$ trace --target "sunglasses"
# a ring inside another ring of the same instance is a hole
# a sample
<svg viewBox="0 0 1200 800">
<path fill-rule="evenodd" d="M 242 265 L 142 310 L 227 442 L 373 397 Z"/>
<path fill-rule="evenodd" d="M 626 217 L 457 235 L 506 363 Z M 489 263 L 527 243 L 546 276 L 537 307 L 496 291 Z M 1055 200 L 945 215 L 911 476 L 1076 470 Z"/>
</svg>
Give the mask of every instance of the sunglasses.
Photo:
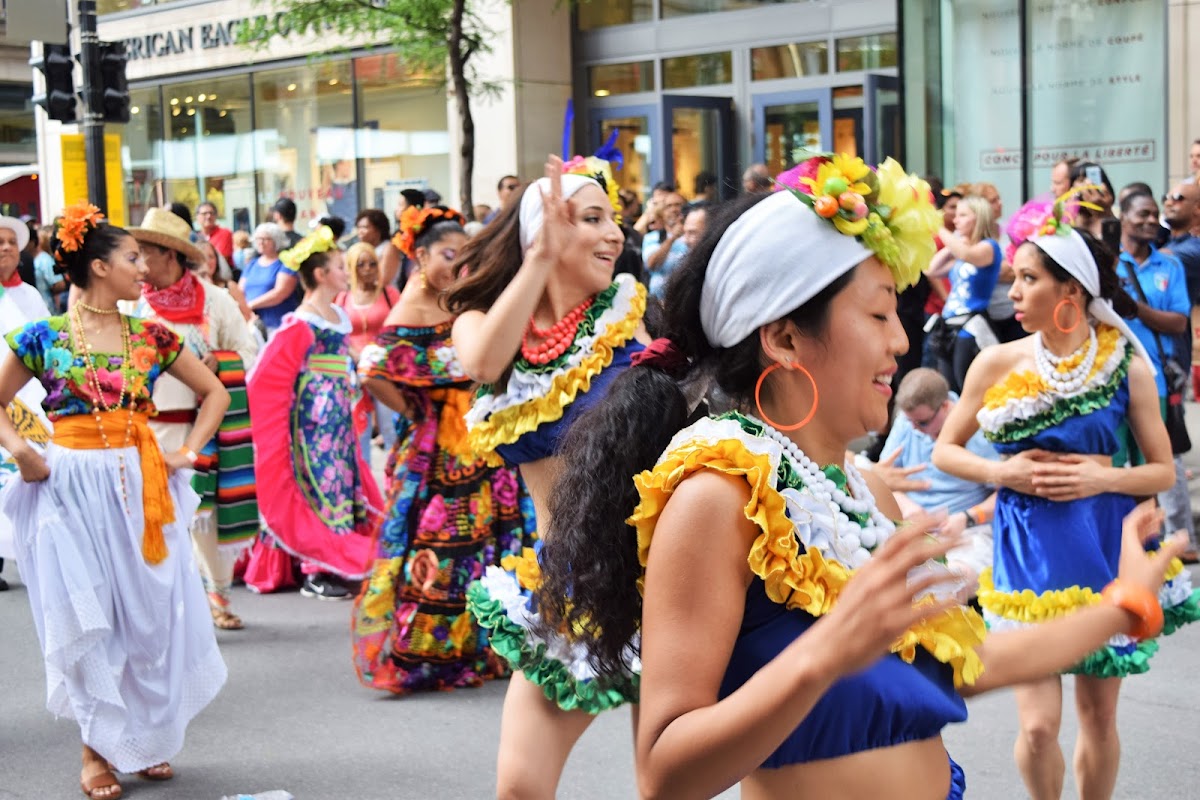
<svg viewBox="0 0 1200 800">
<path fill-rule="evenodd" d="M 913 419 L 910 415 L 909 419 L 914 428 L 924 430 L 931 426 L 940 415 L 942 411 L 942 407 L 939 406 L 926 420 L 919 420 Z"/>
<path fill-rule="evenodd" d="M 1176 202 L 1182 202 L 1188 199 L 1183 193 L 1175 193 L 1173 194 L 1166 194 L 1162 196 L 1162 202 L 1166 203 L 1167 201 Z"/>
</svg>

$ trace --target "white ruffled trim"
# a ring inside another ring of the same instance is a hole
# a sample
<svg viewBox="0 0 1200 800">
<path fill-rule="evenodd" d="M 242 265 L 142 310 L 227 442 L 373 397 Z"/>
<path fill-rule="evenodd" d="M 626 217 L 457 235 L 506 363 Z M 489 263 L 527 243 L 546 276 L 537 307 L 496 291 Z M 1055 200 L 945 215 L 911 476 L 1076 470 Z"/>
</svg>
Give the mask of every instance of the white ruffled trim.
<svg viewBox="0 0 1200 800">
<path fill-rule="evenodd" d="M 977 419 L 982 430 L 986 433 L 994 434 L 1012 423 L 1027 420 L 1049 411 L 1056 403 L 1068 398 L 1080 395 L 1107 384 L 1124 359 L 1127 351 L 1128 341 L 1123 335 L 1119 335 L 1111 354 L 1095 373 L 1075 392 L 1063 393 L 1052 391 L 1044 391 L 1032 396 L 1009 399 L 1002 405 L 995 408 L 982 408 L 977 414 Z"/>
<path fill-rule="evenodd" d="M 509 408 L 527 403 L 542 397 L 548 393 L 555 378 L 576 368 L 587 358 L 593 354 L 596 340 L 607 332 L 610 327 L 622 323 L 629 315 L 639 284 L 633 276 L 622 272 L 614 281 L 618 287 L 611 306 L 600 314 L 590 334 L 574 339 L 575 351 L 569 355 L 563 365 L 553 371 L 536 373 L 513 369 L 503 394 L 489 394 L 476 397 L 469 412 L 464 416 L 469 429 L 488 419 L 491 415 Z"/>
<path fill-rule="evenodd" d="M 768 478 L 769 486 L 780 493 L 786 503 L 786 512 L 795 534 L 806 550 L 816 550 L 828 561 L 836 562 L 851 570 L 858 570 L 871 559 L 873 550 L 883 544 L 895 531 L 895 527 L 862 529 L 852 521 L 839 532 L 834 513 L 840 510 L 832 503 L 823 503 L 806 487 L 799 489 L 779 487 L 777 471 L 781 460 L 785 455 L 782 446 L 770 438 L 749 434 L 736 420 L 703 418 L 679 432 L 672 438 L 659 462 L 663 462 L 673 452 L 723 440 L 735 440 L 752 454 L 767 456 L 772 469 Z M 961 597 L 966 587 L 965 577 L 940 562 L 930 561 L 913 569 L 908 576 L 910 583 L 933 573 L 944 578 L 928 590 L 924 596 L 945 597 Z M 877 537 L 875 541 L 864 541 L 864 535 Z M 873 498 L 858 498 L 869 500 L 874 507 Z M 799 468 L 793 465 L 793 469 L 799 474 Z"/>
<path fill-rule="evenodd" d="M 534 630 L 541 615 L 529 609 L 529 595 L 523 591 L 515 575 L 491 564 L 479 582 L 490 598 L 502 604 L 506 616 L 523 630 L 531 648 L 541 645 L 545 646 L 545 659 L 558 661 L 564 665 L 576 681 L 585 681 L 597 679 L 597 673 L 590 663 L 587 649 L 583 644 L 569 641 L 563 636 L 545 637 Z M 636 633 L 624 653 L 625 668 L 632 674 L 641 674 L 641 663 L 638 654 L 640 650 L 640 636 Z"/>
<path fill-rule="evenodd" d="M 1026 622 L 1008 619 L 997 615 L 985 608 L 982 613 L 990 631 L 995 632 L 1018 630 L 1032 628 L 1042 623 Z M 1125 648 L 1136 646 L 1139 641 L 1127 635 L 1118 633 L 1109 639 L 1103 646 L 1115 648 Z"/>
<path fill-rule="evenodd" d="M 1158 593 L 1160 604 L 1164 609 L 1180 606 L 1188 601 L 1192 595 L 1193 589 L 1190 572 L 1185 568 L 1182 572 L 1163 584 Z"/>
</svg>

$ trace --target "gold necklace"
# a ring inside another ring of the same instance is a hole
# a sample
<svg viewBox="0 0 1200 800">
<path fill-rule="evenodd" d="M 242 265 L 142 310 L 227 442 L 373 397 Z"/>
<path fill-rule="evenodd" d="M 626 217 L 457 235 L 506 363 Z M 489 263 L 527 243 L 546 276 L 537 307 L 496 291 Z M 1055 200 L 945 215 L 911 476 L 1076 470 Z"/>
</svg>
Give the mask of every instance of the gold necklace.
<svg viewBox="0 0 1200 800">
<path fill-rule="evenodd" d="M 129 384 L 131 353 L 129 321 L 125 319 L 120 320 L 122 344 L 122 363 L 119 370 L 121 377 L 121 388 L 116 405 L 110 406 L 105 404 L 91 345 L 84 329 L 80 308 L 94 309 L 76 301 L 72 315 L 78 343 L 82 346 L 85 372 L 85 377 L 93 394 L 92 411 L 105 449 L 110 451 L 111 445 L 103 425 L 101 410 L 112 412 L 117 411 L 124 405 Z M 134 398 L 129 397 L 128 414 L 122 447 L 118 457 L 122 496 L 125 509 L 129 514 L 128 492 L 124 449 L 129 447 L 131 443 L 134 412 Z M 100 310 L 95 313 L 117 313 L 113 311 Z"/>
<path fill-rule="evenodd" d="M 78 299 L 74 304 L 74 307 L 86 310 L 94 314 L 103 315 L 113 315 L 119 313 L 119 309 L 116 307 L 105 309 L 95 307 L 85 303 Z"/>
</svg>

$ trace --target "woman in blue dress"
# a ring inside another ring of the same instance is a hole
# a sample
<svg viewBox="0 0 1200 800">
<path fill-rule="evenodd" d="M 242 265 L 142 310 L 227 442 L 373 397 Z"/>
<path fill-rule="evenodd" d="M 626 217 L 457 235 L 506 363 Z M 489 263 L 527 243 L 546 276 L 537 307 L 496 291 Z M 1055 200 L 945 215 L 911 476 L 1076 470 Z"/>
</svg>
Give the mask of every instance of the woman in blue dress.
<svg viewBox="0 0 1200 800">
<path fill-rule="evenodd" d="M 262 223 L 254 231 L 254 243 L 260 254 L 245 267 L 239 283 L 250 309 L 258 315 L 268 335 L 272 334 L 282 325 L 284 316 L 296 310 L 300 303 L 297 274 L 280 257 L 280 252 L 287 243 L 287 238 L 281 228 L 273 223 Z"/>
<path fill-rule="evenodd" d="M 640 630 L 641 675 L 636 767 L 642 797 L 712 797 L 740 780 L 742 798 L 836 797 L 840 800 L 939 800 L 962 797 L 964 774 L 948 757 L 940 731 L 967 716 L 963 696 L 1029 680 L 1066 667 L 1135 621 L 1123 605 L 1136 596 L 1152 624 L 1167 554 L 1146 559 L 1137 534 L 1162 519 L 1146 506 L 1129 519 L 1120 581 L 1109 602 L 1037 628 L 987 636 L 979 614 L 954 599 L 962 578 L 937 560 L 956 542 L 930 534 L 936 523 L 928 517 L 897 529 L 898 505 L 884 486 L 845 461 L 848 442 L 885 423 L 897 357 L 908 347 L 895 299 L 929 261 L 937 219 L 927 186 L 890 159 L 873 171 L 860 160 L 831 154 L 803 164 L 796 190 L 742 199 L 717 213 L 706 236 L 679 267 L 667 289 L 662 339 L 655 342 L 567 432 L 542 558 L 543 590 L 537 596 L 541 615 L 566 626 L 603 676 L 623 664 L 630 631 Z M 683 388 L 711 376 L 736 410 L 715 417 L 691 409 Z M 1173 538 L 1168 555 L 1185 544 Z"/>
<path fill-rule="evenodd" d="M 938 323 L 942 329 L 943 342 L 937 368 L 950 383 L 952 391 L 960 392 L 968 368 L 975 357 L 982 349 L 998 342 L 987 315 L 987 309 L 1001 270 L 1002 252 L 996 237 L 996 224 L 990 202 L 977 195 L 969 195 L 959 200 L 954 219 L 954 232 L 942 227 L 938 235 L 944 246 L 932 260 L 927 275 L 932 278 L 950 277 L 951 286 Z"/>
<path fill-rule="evenodd" d="M 1119 287 L 1112 253 L 1089 233 L 1072 230 L 1053 215 L 1015 252 L 1012 296 L 1017 319 L 1032 336 L 987 350 L 970 369 L 962 397 L 945 423 L 933 456 L 938 467 L 962 478 L 999 487 L 994 521 L 994 567 L 983 573 L 978 597 L 992 631 L 1035 627 L 1099 602 L 1103 588 L 1117 577 L 1122 544 L 1120 519 L 1134 509 L 1135 499 L 1164 491 L 1174 482 L 1171 449 L 1160 414 L 1152 366 L 1120 314 L 1136 314 L 1135 304 Z M 1120 751 L 1115 712 L 1122 677 L 1146 671 L 1157 643 L 1119 633 L 1066 671 L 1074 672 L 1079 729 L 1073 764 L 1081 798 L 1109 798 L 1114 790 Z M 1014 688 L 1021 725 L 1014 756 L 1033 798 L 1058 798 L 1062 791 L 1066 763 L 1057 742 L 1062 712 L 1061 677 L 1053 674 Z M 1166 618 L 1165 634 L 1200 616 L 1188 573 L 1174 560 L 1159 598 Z M 980 428 L 1006 460 L 991 463 L 965 450 L 964 443 Z M 1120 450 L 1121 432 L 1128 424 L 1146 461 L 1140 466 L 1126 467 Z"/>
</svg>

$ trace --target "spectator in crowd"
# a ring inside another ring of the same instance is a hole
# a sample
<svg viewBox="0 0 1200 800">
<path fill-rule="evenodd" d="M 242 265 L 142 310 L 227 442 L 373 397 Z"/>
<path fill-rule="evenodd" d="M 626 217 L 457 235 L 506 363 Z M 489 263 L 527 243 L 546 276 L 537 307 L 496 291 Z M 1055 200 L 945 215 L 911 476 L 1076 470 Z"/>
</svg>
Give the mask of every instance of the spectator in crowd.
<svg viewBox="0 0 1200 800">
<path fill-rule="evenodd" d="M 953 391 L 960 392 L 968 367 L 980 350 L 998 341 L 986 313 L 1000 270 L 1002 254 L 998 241 L 992 203 L 977 195 L 969 195 L 959 202 L 956 210 L 954 231 L 943 227 L 937 235 L 944 246 L 935 256 L 927 273 L 932 280 L 950 275 L 951 288 L 935 331 L 934 351 L 938 358 L 938 369 L 947 379 Z"/>
<path fill-rule="evenodd" d="M 697 246 L 704 235 L 707 225 L 708 210 L 711 204 L 704 202 L 693 202 L 684 209 L 683 216 L 683 225 L 682 240 L 687 250 L 692 250 Z"/>
<path fill-rule="evenodd" d="M 742 184 L 744 192 L 748 194 L 762 194 L 770 192 L 773 186 L 773 180 L 765 164 L 757 163 L 750 165 L 742 175 Z"/>
<path fill-rule="evenodd" d="M 322 226 L 328 227 L 333 234 L 336 244 L 344 236 L 346 229 L 346 222 L 342 217 L 330 214 L 320 216 L 316 221 L 310 223 L 310 228 L 316 229 Z"/>
<path fill-rule="evenodd" d="M 1191 184 L 1196 183 L 1196 177 L 1200 170 L 1200 139 L 1196 139 L 1191 145 L 1189 152 L 1189 173 L 1190 177 L 1185 178 L 1184 182 Z"/>
<path fill-rule="evenodd" d="M 423 208 L 430 208 L 441 205 L 442 199 L 441 194 L 434 189 L 430 188 L 425 190 L 423 194 L 424 198 Z"/>
<path fill-rule="evenodd" d="M 1101 166 L 1093 162 L 1081 161 L 1076 164 L 1071 173 L 1071 187 L 1099 187 L 1082 189 L 1078 196 L 1080 200 L 1100 208 L 1096 209 L 1081 205 L 1078 208 L 1074 226 L 1085 229 L 1094 236 L 1107 244 L 1114 245 L 1115 250 L 1120 238 L 1120 224 L 1113 212 L 1113 206 L 1116 195 L 1111 181 Z"/>
<path fill-rule="evenodd" d="M 1056 162 L 1051 172 L 1051 180 L 1050 187 L 1052 198 L 1060 197 L 1070 190 L 1072 184 L 1071 179 L 1071 171 L 1078 162 L 1078 158 L 1065 158 Z"/>
<path fill-rule="evenodd" d="M 1014 278 L 1012 266 L 1002 257 L 996 283 L 989 299 L 987 314 L 997 338 L 1002 343 L 1024 337 L 1025 333 L 1020 324 L 1015 320 L 1013 302 L 1008 294 Z M 979 182 L 972 185 L 969 192 L 985 199 L 990 205 L 995 228 L 997 242 L 1003 229 L 1002 214 L 1003 210 L 1001 196 L 997 187 L 990 182 Z"/>
<path fill-rule="evenodd" d="M 48 308 L 54 314 L 65 312 L 66 291 L 68 287 L 65 277 L 57 272 L 53 251 L 52 240 L 56 229 L 54 225 L 45 225 L 38 229 L 36 238 L 38 250 L 34 258 L 34 267 L 36 286 Z"/>
<path fill-rule="evenodd" d="M 294 230 L 297 213 L 297 209 L 295 204 L 292 200 L 281 197 L 271 209 L 272 222 L 278 227 L 284 239 L 284 243 L 277 251 L 283 251 L 289 249 L 297 243 L 303 237 Z"/>
<path fill-rule="evenodd" d="M 274 223 L 264 223 L 255 228 L 254 239 L 259 254 L 247 266 L 239 283 L 250 307 L 260 318 L 268 336 L 281 326 L 284 315 L 295 310 L 300 305 L 296 295 L 297 279 L 296 274 L 285 266 L 279 257 L 279 253 L 289 248 L 286 232 Z"/>
<path fill-rule="evenodd" d="M 652 200 L 651 207 L 655 209 L 658 215 L 656 228 L 647 232 L 643 238 L 642 255 L 650 275 L 650 294 L 661 298 L 667 278 L 675 268 L 686 252 L 687 248 L 682 239 L 683 233 L 683 214 L 684 198 L 675 191 L 663 196 L 661 206 Z"/>
<path fill-rule="evenodd" d="M 955 536 L 967 530 L 969 541 L 948 553 L 948 560 L 970 570 L 968 581 L 973 588 L 979 575 L 992 562 L 990 522 L 995 502 L 994 487 L 969 481 L 944 472 L 932 464 L 933 447 L 944 423 L 959 397 L 951 391 L 945 377 L 933 369 L 919 368 L 909 373 L 899 384 L 895 398 L 895 418 L 883 449 L 886 458 L 872 468 L 894 493 L 906 518 L 922 510 L 929 512 L 946 511 L 947 515 L 942 532 Z M 989 460 L 999 460 L 999 455 L 978 430 L 965 445 L 969 451 Z"/>
<path fill-rule="evenodd" d="M 204 238 L 213 243 L 214 247 L 228 262 L 232 262 L 233 254 L 233 243 L 232 232 L 219 224 L 217 209 L 212 202 L 204 202 L 197 207 L 196 216 L 200 232 Z"/>
<path fill-rule="evenodd" d="M 1187 347 L 1187 358 L 1180 359 L 1186 364 L 1193 364 L 1196 347 L 1195 341 L 1197 326 L 1200 322 L 1200 268 L 1200 239 L 1194 233 L 1200 229 L 1200 188 L 1195 184 L 1181 182 L 1163 197 L 1162 217 L 1169 230 L 1169 237 L 1164 244 L 1163 252 L 1173 254 L 1183 265 L 1191 307 L 1192 329 L 1190 335 L 1185 335 L 1181 340 Z M 1192 365 L 1193 389 L 1196 397 L 1200 400 L 1200 370 Z"/>
<path fill-rule="evenodd" d="M 0 215 L 0 284 L 3 288 L 3 292 L 14 301 L 27 320 L 39 320 L 49 316 L 50 312 L 35 284 L 24 281 L 18 270 L 21 255 L 28 247 L 31 236 L 27 224 L 16 218 Z"/>
<path fill-rule="evenodd" d="M 1118 207 L 1130 194 L 1136 192 L 1153 196 L 1153 192 L 1152 188 L 1149 184 L 1142 181 L 1135 181 L 1125 185 L 1118 193 L 1117 200 Z"/>
<path fill-rule="evenodd" d="M 519 189 L 521 185 L 520 179 L 514 175 L 505 175 L 497 182 L 497 202 L 496 206 L 488 211 L 485 216 L 481 217 L 477 214 L 476 218 L 481 219 L 485 225 L 493 221 L 496 216 L 508 201 L 515 191 Z"/>
<path fill-rule="evenodd" d="M 1154 245 L 1160 227 L 1158 205 L 1150 194 L 1138 191 L 1129 194 L 1120 205 L 1121 245 L 1117 271 L 1129 294 L 1137 303 L 1137 317 L 1128 323 L 1149 355 L 1156 370 L 1155 380 L 1164 417 L 1169 399 L 1163 361 L 1180 353 L 1179 338 L 1187 332 L 1191 310 L 1183 266 L 1176 257 L 1159 250 Z M 1193 562 L 1196 557 L 1196 541 L 1186 474 L 1180 454 L 1174 455 L 1176 481 L 1172 488 L 1157 497 L 1165 513 L 1168 531 L 1187 530 L 1192 545 L 1185 560 Z"/>
<path fill-rule="evenodd" d="M 700 171 L 695 177 L 693 203 L 701 202 L 712 203 L 719 201 L 719 189 L 717 176 L 711 172 L 705 171 Z"/>
<path fill-rule="evenodd" d="M 254 312 L 249 308 L 245 296 L 237 282 L 233 277 L 232 270 L 224 258 L 215 248 L 210 241 L 200 241 L 196 246 L 204 256 L 204 260 L 192 268 L 199 279 L 225 290 L 237 304 L 244 320 L 248 322 L 253 318 Z"/>
<path fill-rule="evenodd" d="M 381 281 L 385 285 L 404 285 L 414 270 L 414 263 L 404 255 L 396 243 L 401 231 L 425 208 L 426 197 L 423 191 L 415 189 L 401 190 L 395 211 L 396 232 L 380 258 Z"/>
<path fill-rule="evenodd" d="M 669 182 L 659 182 L 652 187 L 651 195 L 640 215 L 633 224 L 634 231 L 640 236 L 644 237 L 647 232 L 660 229 L 662 225 L 663 206 L 667 197 L 677 193 L 675 185 Z"/>
<path fill-rule="evenodd" d="M 388 247 L 388 242 L 391 236 L 390 226 L 386 215 L 381 209 L 367 209 L 360 212 L 355 222 L 355 231 L 359 242 L 364 243 L 372 247 L 375 251 L 377 259 L 381 259 Z"/>
<path fill-rule="evenodd" d="M 234 271 L 234 280 L 238 279 L 248 263 L 256 254 L 252 246 L 249 232 L 242 230 L 237 230 L 232 233 L 233 252 L 232 267 Z"/>
<path fill-rule="evenodd" d="M 490 205 L 478 203 L 473 206 L 473 216 L 475 220 L 480 220 L 492 214 L 493 209 Z"/>
<path fill-rule="evenodd" d="M 642 214 L 642 203 L 637 193 L 631 189 L 621 188 L 618 192 L 620 204 L 620 212 L 624 225 L 631 226 Z"/>
<path fill-rule="evenodd" d="M 31 286 L 37 286 L 37 282 L 34 261 L 39 250 L 39 232 L 36 224 L 21 217 L 21 223 L 26 225 L 29 233 L 27 243 L 22 249 L 19 257 L 18 272 L 22 281 Z"/>
</svg>

